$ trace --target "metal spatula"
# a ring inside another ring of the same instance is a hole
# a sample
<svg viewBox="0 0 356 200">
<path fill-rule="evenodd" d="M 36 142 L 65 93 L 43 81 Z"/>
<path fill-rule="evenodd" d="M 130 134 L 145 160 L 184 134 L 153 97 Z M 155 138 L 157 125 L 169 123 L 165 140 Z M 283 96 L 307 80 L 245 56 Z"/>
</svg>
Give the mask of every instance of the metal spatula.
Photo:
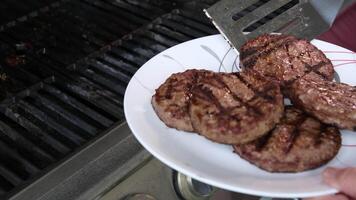
<svg viewBox="0 0 356 200">
<path fill-rule="evenodd" d="M 301 38 L 312 39 L 328 29 L 331 25 L 339 11 L 345 2 L 342 0 L 222 0 L 206 10 L 204 10 L 206 14 L 212 21 L 217 28 L 231 44 L 233 46 L 238 49 L 249 39 L 256 37 L 261 34 L 266 33 L 281 33 L 294 35 Z"/>
</svg>

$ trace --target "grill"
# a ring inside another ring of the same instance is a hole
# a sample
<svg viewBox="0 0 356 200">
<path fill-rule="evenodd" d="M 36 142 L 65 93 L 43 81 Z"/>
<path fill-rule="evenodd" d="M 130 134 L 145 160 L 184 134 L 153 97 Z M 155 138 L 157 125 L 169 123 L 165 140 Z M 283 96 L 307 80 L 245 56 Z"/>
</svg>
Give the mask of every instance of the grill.
<svg viewBox="0 0 356 200">
<path fill-rule="evenodd" d="M 0 199 L 11 197 L 44 176 L 61 163 L 76 155 L 79 151 L 103 137 L 112 129 L 125 122 L 123 111 L 123 98 L 126 87 L 130 79 L 139 67 L 156 54 L 174 45 L 194 38 L 217 33 L 203 14 L 202 9 L 211 5 L 215 1 L 203 0 L 199 1 L 129 0 L 84 0 L 76 1 L 64 0 L 60 1 L 50 0 L 43 1 L 35 0 L 22 1 L 6 0 L 0 4 L 0 145 Z"/>
</svg>

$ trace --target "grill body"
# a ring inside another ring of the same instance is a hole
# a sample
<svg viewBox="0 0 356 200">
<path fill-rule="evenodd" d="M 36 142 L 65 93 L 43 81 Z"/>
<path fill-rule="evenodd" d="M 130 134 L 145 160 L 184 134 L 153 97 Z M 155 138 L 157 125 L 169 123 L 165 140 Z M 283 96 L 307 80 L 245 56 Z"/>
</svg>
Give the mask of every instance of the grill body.
<svg viewBox="0 0 356 200">
<path fill-rule="evenodd" d="M 215 29 L 203 14 L 202 9 L 214 4 L 213 0 L 188 1 L 148 0 L 47 0 L 43 1 L 33 0 L 24 1 L 16 0 L 5 0 L 0 3 L 0 199 L 44 199 L 51 196 L 51 191 L 64 191 L 77 184 L 78 194 L 69 194 L 80 196 L 82 191 L 97 191 L 108 186 L 143 163 L 150 156 L 135 140 L 126 125 L 123 110 L 123 98 L 126 86 L 137 69 L 153 56 L 172 46 L 191 39 L 217 33 Z M 85 186 L 74 181 L 76 177 L 87 177 Z"/>
</svg>

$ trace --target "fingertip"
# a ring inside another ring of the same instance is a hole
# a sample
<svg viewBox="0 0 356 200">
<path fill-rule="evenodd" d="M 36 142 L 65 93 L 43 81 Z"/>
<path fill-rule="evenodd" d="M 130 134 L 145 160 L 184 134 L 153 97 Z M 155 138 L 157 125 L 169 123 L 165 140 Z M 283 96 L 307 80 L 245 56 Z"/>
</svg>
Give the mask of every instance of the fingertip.
<svg viewBox="0 0 356 200">
<path fill-rule="evenodd" d="M 334 195 L 322 196 L 310 198 L 306 198 L 302 200 L 349 200 L 348 197 L 342 194 L 336 194 Z"/>
<path fill-rule="evenodd" d="M 337 176 L 339 171 L 339 169 L 331 167 L 329 167 L 325 169 L 322 175 L 323 177 L 324 182 L 329 185 L 337 189 L 340 189 L 340 187 L 337 180 Z"/>
<path fill-rule="evenodd" d="M 327 168 L 323 171 L 332 170 L 338 170 L 342 168 L 332 167 L 325 167 Z"/>
</svg>

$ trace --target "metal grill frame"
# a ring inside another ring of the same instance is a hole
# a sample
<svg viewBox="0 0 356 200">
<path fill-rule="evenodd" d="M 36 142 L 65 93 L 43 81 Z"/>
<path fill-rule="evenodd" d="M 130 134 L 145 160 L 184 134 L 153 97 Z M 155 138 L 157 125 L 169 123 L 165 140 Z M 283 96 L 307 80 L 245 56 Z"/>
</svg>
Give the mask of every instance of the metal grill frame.
<svg viewBox="0 0 356 200">
<path fill-rule="evenodd" d="M 72 64 L 67 65 L 63 71 L 57 66 L 48 68 L 50 75 L 44 79 L 38 79 L 37 83 L 26 89 L 15 93 L 0 103 L 0 113 L 10 114 L 12 106 L 30 107 L 31 105 L 22 100 L 27 98 L 39 91 L 50 88 L 57 83 L 64 84 L 73 81 L 78 77 L 83 77 L 88 80 L 91 84 L 98 85 L 106 91 L 117 97 L 123 96 L 124 90 L 129 79 L 140 66 L 152 56 L 176 44 L 198 37 L 216 33 L 215 29 L 211 28 L 208 20 L 203 17 L 203 12 L 200 19 L 196 19 L 197 16 L 191 13 L 190 6 L 184 7 L 181 9 L 176 9 L 155 19 L 148 24 L 142 26 L 117 40 L 99 48 L 98 50 Z M 65 157 L 62 157 L 60 163 L 54 163 L 48 166 L 34 177 L 21 184 L 5 197 L 12 199 L 67 199 L 54 196 L 59 193 L 66 195 L 64 191 L 72 190 L 77 192 L 72 196 L 83 197 L 92 197 L 98 191 L 102 191 L 114 182 L 119 180 L 126 174 L 141 164 L 145 159 L 150 159 L 150 155 L 139 145 L 133 137 L 124 121 L 122 108 L 118 113 L 110 114 L 120 120 L 114 124 L 106 123 L 103 127 L 111 127 L 111 129 L 93 135 L 84 146 L 80 146 L 72 151 L 65 153 Z M 95 82 L 91 82 L 104 74 L 103 64 L 98 72 L 93 70 L 99 59 L 113 59 L 105 62 L 112 64 L 106 68 L 116 69 L 115 75 L 120 76 L 125 80 L 121 88 L 112 88 L 105 86 L 105 84 L 112 85 L 112 83 L 104 83 L 109 80 L 102 79 Z M 96 184 L 91 181 L 96 180 L 100 181 L 100 179 L 84 179 L 84 180 L 92 184 L 86 184 L 88 188 L 73 189 L 78 180 L 83 180 L 83 172 L 84 173 L 93 173 L 93 170 L 102 173 L 107 168 L 111 168 L 110 174 L 100 174 L 107 181 L 100 184 Z M 121 167 L 114 169 L 114 164 L 102 159 L 107 156 L 112 159 L 121 153 L 127 151 L 122 145 L 123 141 L 128 141 L 132 146 L 131 152 L 126 152 L 132 159 L 125 160 L 118 159 L 116 165 Z M 117 63 L 125 61 L 126 72 L 121 71 Z M 198 5 L 197 9 L 209 5 L 204 3 Z M 129 47 L 136 45 L 141 47 L 133 50 Z M 133 56 L 137 56 L 141 59 L 132 60 Z M 113 172 L 116 178 L 110 178 Z M 106 166 L 99 166 L 105 161 Z M 100 170 L 94 166 L 104 167 Z M 118 102 L 118 106 L 122 106 L 122 102 Z M 145 42 L 134 41 L 136 40 L 144 40 Z M 52 119 L 52 128 L 55 123 Z M 113 108 L 108 108 L 105 110 L 113 110 Z M 37 117 L 41 116 L 39 111 Z M 146 56 L 141 57 L 144 53 Z"/>
</svg>

